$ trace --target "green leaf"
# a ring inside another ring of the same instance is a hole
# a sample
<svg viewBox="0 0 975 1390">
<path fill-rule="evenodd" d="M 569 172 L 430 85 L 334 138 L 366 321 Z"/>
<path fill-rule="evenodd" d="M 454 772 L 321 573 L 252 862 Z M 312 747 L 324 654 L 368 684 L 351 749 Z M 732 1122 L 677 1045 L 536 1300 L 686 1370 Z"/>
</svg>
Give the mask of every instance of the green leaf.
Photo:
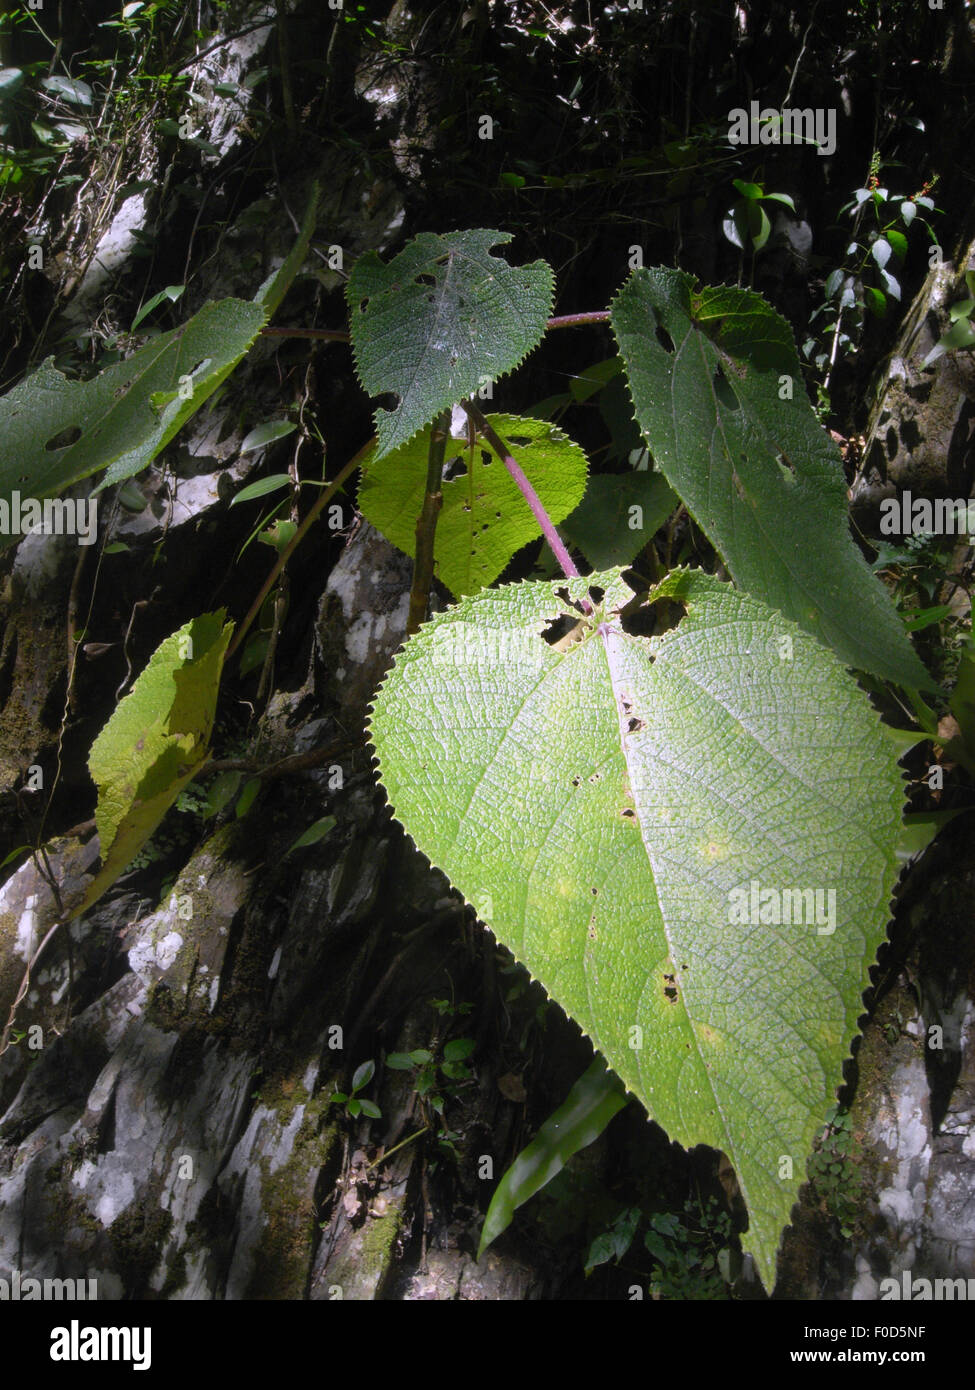
<svg viewBox="0 0 975 1390">
<path fill-rule="evenodd" d="M 572 1156 L 598 1138 L 615 1114 L 626 1105 L 627 1099 L 619 1079 L 606 1069 L 602 1061 L 597 1058 L 574 1086 L 563 1105 L 544 1122 L 535 1138 L 519 1155 L 502 1177 L 490 1203 L 482 1231 L 477 1254 L 478 1260 L 510 1223 L 516 1209 L 528 1200 L 557 1175 Z"/>
<path fill-rule="evenodd" d="M 926 367 L 932 364 L 948 351 L 975 346 L 975 325 L 969 318 L 962 318 L 955 322 L 942 336 L 937 343 L 926 356 L 921 367 Z"/>
<path fill-rule="evenodd" d="M 674 1141 L 723 1149 L 735 1166 L 751 1220 L 744 1242 L 771 1288 L 781 1230 L 789 1221 L 815 1134 L 842 1078 L 897 877 L 904 787 L 895 749 L 866 695 L 830 652 L 776 611 L 701 572 L 675 571 L 649 597 L 680 601 L 688 611 L 678 626 L 652 639 L 627 634 L 618 615 L 631 596 L 617 569 L 592 576 L 484 590 L 436 616 L 407 642 L 375 700 L 369 731 L 390 805 L 417 845 L 579 1026 Z M 550 621 L 580 615 L 559 593 L 596 605 L 579 641 L 559 651 L 541 636 Z M 766 921 L 751 921 L 753 890 Z M 793 1159 L 793 1177 L 783 1177 L 783 1156 Z"/>
<path fill-rule="evenodd" d="M 444 1059 L 448 1062 L 461 1062 L 471 1056 L 475 1049 L 476 1043 L 474 1039 L 468 1038 L 462 1038 L 449 1041 L 444 1048 Z"/>
<path fill-rule="evenodd" d="M 279 419 L 265 422 L 256 427 L 248 433 L 240 447 L 241 454 L 262 448 L 271 442 L 288 435 L 296 430 L 296 423 L 286 419 Z"/>
<path fill-rule="evenodd" d="M 755 183 L 734 179 L 732 184 L 744 199 L 751 200 L 761 199 L 764 195 L 761 185 Z"/>
<path fill-rule="evenodd" d="M 916 688 L 935 688 L 912 649 L 886 589 L 872 574 L 849 533 L 845 477 L 836 446 L 817 421 L 807 398 L 790 327 L 759 294 L 726 286 L 695 292 L 693 278 L 677 270 L 635 270 L 612 305 L 612 321 L 626 365 L 636 416 L 655 461 L 725 561 L 737 585 L 778 608 L 832 648 L 849 665 Z M 785 378 L 793 399 L 781 399 Z"/>
<path fill-rule="evenodd" d="M 973 309 L 975 309 L 975 299 L 971 298 L 966 298 L 951 306 L 949 313 L 949 319 L 954 322 L 960 319 L 966 319 L 971 317 Z"/>
<path fill-rule="evenodd" d="M 396 409 L 377 408 L 376 423 L 380 457 L 407 442 L 436 415 L 517 367 L 543 335 L 552 306 L 554 276 L 544 260 L 515 268 L 490 253 L 492 247 L 511 241 L 511 233 L 479 229 L 442 236 L 422 232 L 385 266 L 372 251 L 357 260 L 347 286 L 352 343 L 358 374 L 366 391 L 373 396 L 393 392 L 400 398 Z"/>
<path fill-rule="evenodd" d="M 456 595 L 473 592 L 493 582 L 517 550 L 541 534 L 541 528 L 502 461 L 479 438 L 472 453 L 464 437 L 448 440 L 445 465 L 460 459 L 465 471 L 442 484 L 443 503 L 435 534 L 435 574 Z M 526 474 L 553 522 L 559 523 L 582 499 L 586 484 L 587 463 L 584 451 L 552 423 L 528 417 L 494 415 L 487 417 Z M 409 443 L 382 457 L 375 448 L 364 461 L 358 501 L 362 514 L 395 545 L 411 556 L 415 555 L 416 526 L 425 494 L 429 433 L 426 429 Z"/>
<path fill-rule="evenodd" d="M 890 257 L 892 248 L 889 242 L 881 236 L 871 244 L 870 250 L 872 257 L 881 269 L 885 267 Z"/>
<path fill-rule="evenodd" d="M 359 1102 L 361 1113 L 370 1118 L 378 1119 L 381 1118 L 381 1110 L 373 1101 L 363 1099 Z"/>
<path fill-rule="evenodd" d="M 883 318 L 886 313 L 887 300 L 883 292 L 873 287 L 865 287 L 864 291 L 866 307 L 876 318 Z"/>
<path fill-rule="evenodd" d="M 230 506 L 257 498 L 292 485 L 292 478 L 287 474 L 276 474 L 266 476 L 247 486 L 234 496 L 231 501 Z"/>
<path fill-rule="evenodd" d="M 352 1083 L 352 1092 L 355 1093 L 367 1084 L 372 1078 L 375 1072 L 375 1064 L 373 1060 L 364 1061 L 354 1072 Z"/>
<path fill-rule="evenodd" d="M 71 381 L 53 366 L 53 357 L 0 399 L 0 499 L 9 501 L 14 491 L 42 500 L 107 466 L 107 474 L 96 490 L 141 471 L 223 381 L 251 345 L 265 318 L 259 305 L 228 299 L 207 305 L 186 324 L 154 338 L 125 361 L 112 365 L 90 381 Z M 0 536 L 0 549 L 17 542 L 17 535 Z M 179 396 L 181 377 L 190 391 L 187 400 Z"/>
<path fill-rule="evenodd" d="M 161 303 L 166 300 L 176 303 L 185 291 L 186 285 L 172 285 L 166 287 L 151 298 L 139 311 L 133 320 L 130 331 L 134 332 L 140 323 Z"/>
<path fill-rule="evenodd" d="M 317 843 L 328 834 L 337 822 L 334 816 L 328 815 L 316 821 L 303 832 L 294 842 L 286 853 L 286 857 L 296 850 Z"/>
<path fill-rule="evenodd" d="M 84 107 L 91 107 L 93 96 L 91 87 L 85 82 L 55 75 L 43 78 L 40 84 L 45 90 L 67 103 Z"/>
<path fill-rule="evenodd" d="M 311 186 L 305 212 L 296 242 L 282 266 L 265 281 L 255 297 L 255 302 L 263 308 L 268 318 L 273 316 L 295 277 L 300 270 L 308 253 L 309 244 L 315 229 L 317 209 L 320 193 L 320 184 L 315 180 Z M 244 78 L 244 87 L 250 86 L 249 80 Z M 257 74 L 251 73 L 251 78 Z"/>
<path fill-rule="evenodd" d="M 128 694 L 124 696 L 92 746 L 88 767 L 99 792 L 95 819 L 99 837 L 101 867 L 72 916 L 86 912 L 116 880 L 147 841 L 185 785 L 191 780 L 207 757 L 223 661 L 233 627 L 221 610 L 194 618 L 160 644 Z"/>
<path fill-rule="evenodd" d="M 594 568 L 603 569 L 630 563 L 679 505 L 679 499 L 660 473 L 648 471 L 632 470 L 626 474 L 591 477 L 583 502 L 566 518 L 562 528 L 564 535 L 583 552 Z"/>
<path fill-rule="evenodd" d="M 240 820 L 248 813 L 261 788 L 261 779 L 256 776 L 247 781 L 242 791 L 235 808 L 235 817 Z"/>
<path fill-rule="evenodd" d="M 906 254 L 907 250 L 907 239 L 904 234 L 894 229 L 888 229 L 885 234 L 888 242 L 893 252 L 898 259 L 902 260 Z"/>
<path fill-rule="evenodd" d="M 209 790 L 207 801 L 204 813 L 204 818 L 209 819 L 219 814 L 229 803 L 236 793 L 243 775 L 235 770 L 221 773 L 214 778 Z"/>
<path fill-rule="evenodd" d="M 386 1066 L 395 1070 L 412 1070 L 415 1064 L 411 1054 L 405 1053 L 389 1053 L 386 1058 Z"/>
</svg>

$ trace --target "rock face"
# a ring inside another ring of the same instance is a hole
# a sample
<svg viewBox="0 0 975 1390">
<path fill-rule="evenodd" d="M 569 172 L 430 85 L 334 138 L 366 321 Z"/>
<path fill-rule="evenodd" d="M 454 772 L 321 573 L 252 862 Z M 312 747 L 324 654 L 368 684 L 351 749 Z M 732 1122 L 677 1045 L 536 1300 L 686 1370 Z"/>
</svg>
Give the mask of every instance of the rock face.
<svg viewBox="0 0 975 1390">
<path fill-rule="evenodd" d="M 366 708 L 404 635 L 410 564 L 367 525 L 350 522 L 329 550 L 298 562 L 282 649 L 289 652 L 247 751 L 261 764 L 326 747 L 337 751 L 318 766 L 263 782 L 250 812 L 201 816 L 199 798 L 174 809 L 142 862 L 81 920 L 61 929 L 30 976 L 17 1016 L 19 1039 L 0 1058 L 0 1275 L 97 1281 L 99 1298 L 499 1300 L 629 1297 L 630 1275 L 609 1262 L 585 1279 L 584 1257 L 627 1200 L 680 1212 L 690 1191 L 713 1194 L 727 1226 L 739 1219 L 733 1178 L 712 1152 L 681 1153 L 631 1105 L 478 1263 L 474 1259 L 488 1190 L 592 1060 L 587 1043 L 523 976 L 391 821 L 361 737 Z M 886 1277 L 975 1277 L 975 957 L 971 920 L 975 867 L 964 832 L 951 827 L 935 863 L 906 880 L 876 1008 L 855 1058 L 848 1142 L 819 1164 L 784 1245 L 780 1297 L 872 1299 Z M 135 603 L 163 577 L 170 606 L 136 632 L 142 657 L 226 582 L 251 525 L 222 543 L 227 501 L 254 461 L 240 454 L 242 401 L 276 415 L 288 371 L 305 378 L 306 364 L 261 344 L 229 381 L 225 395 L 140 482 L 148 506 L 104 523 L 129 552 L 108 557 L 90 623 L 114 651 L 84 666 L 63 742 L 68 612 L 78 556 L 57 538 L 29 538 L 6 561 L 0 681 L 0 794 L 10 793 L 31 765 L 87 796 L 85 757 L 125 672 L 118 648 Z M 855 504 L 869 510 L 896 489 L 970 495 L 975 367 L 963 353 L 921 370 L 972 248 L 931 275 L 906 323 L 873 417 Z M 387 247 L 406 217 L 400 179 L 422 169 L 436 130 L 412 64 L 375 57 L 355 73 L 352 25 L 336 25 L 325 85 L 345 85 L 389 127 L 390 161 L 375 175 L 355 144 L 335 142 L 323 169 L 322 240 L 355 254 Z M 0 1024 L 25 982 L 26 965 L 56 917 L 51 881 L 68 907 L 84 890 L 99 850 L 91 825 L 51 840 L 47 862 L 24 861 L 0 888 Z M 205 263 L 201 296 L 252 295 L 271 261 L 280 264 L 294 233 L 277 197 L 260 196 L 227 221 L 221 254 Z M 82 322 L 147 215 L 142 198 L 112 227 L 76 304 Z M 217 48 L 202 76 L 207 91 L 265 61 L 270 25 Z M 204 136 L 226 155 L 242 142 L 234 101 L 214 100 Z M 314 306 L 341 307 L 342 276 L 318 261 L 302 283 Z M 439 1070 L 424 1096 L 419 1073 L 383 1065 L 388 1054 L 422 1049 Z M 353 390 L 322 371 L 322 416 L 360 409 Z M 377 1065 L 361 1092 L 382 1114 L 352 1116 L 342 1100 L 359 1065 Z M 427 21 L 397 4 L 385 34 L 406 48 Z M 447 1040 L 472 1041 L 474 1064 L 452 1078 L 440 1069 Z M 13 813 L 8 795 L 3 855 L 21 841 L 31 796 Z M 792 262 L 806 263 L 809 227 L 782 223 Z M 700 210 L 692 223 L 702 259 L 714 260 L 714 225 Z M 681 1285 L 689 1242 L 673 1283 L 691 1297 L 712 1296 L 718 1275 Z M 325 813 L 336 817 L 328 836 L 299 850 L 294 841 Z M 304 207 L 305 179 L 286 185 L 293 208 Z M 464 23 L 487 25 L 488 6 L 475 4 Z M 232 686 L 228 704 L 247 715 L 243 686 Z M 762 1296 L 745 1270 L 734 1293 Z M 256 590 L 264 567 L 237 579 Z"/>
<path fill-rule="evenodd" d="M 949 325 L 948 306 L 964 295 L 964 271 L 975 268 L 975 241 L 965 247 L 956 262 L 945 260 L 932 268 L 904 320 L 894 352 L 884 364 L 871 396 L 874 402 L 866 431 L 864 453 L 851 493 L 852 507 L 862 521 L 868 522 L 882 500 L 908 489 L 916 496 L 970 497 L 975 479 L 975 357 L 968 351 L 947 353 L 926 369 L 922 362 Z"/>
</svg>

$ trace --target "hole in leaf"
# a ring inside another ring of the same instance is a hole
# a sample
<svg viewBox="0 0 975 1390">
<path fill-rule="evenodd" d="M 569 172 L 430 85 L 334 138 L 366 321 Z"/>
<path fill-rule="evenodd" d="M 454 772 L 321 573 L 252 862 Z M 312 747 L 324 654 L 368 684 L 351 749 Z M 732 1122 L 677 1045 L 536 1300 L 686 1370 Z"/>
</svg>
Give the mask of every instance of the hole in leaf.
<svg viewBox="0 0 975 1390">
<path fill-rule="evenodd" d="M 512 445 L 519 447 L 527 447 L 533 442 L 531 438 L 522 436 L 509 436 L 508 442 Z"/>
<path fill-rule="evenodd" d="M 662 347 L 668 352 L 675 352 L 675 347 L 674 342 L 667 330 L 662 325 L 658 323 L 655 329 L 655 336 Z"/>
<path fill-rule="evenodd" d="M 591 892 L 593 896 L 595 896 L 599 893 L 597 887 L 593 886 L 592 888 L 591 886 Z"/>
<path fill-rule="evenodd" d="M 588 595 L 592 603 L 598 605 L 603 601 L 605 594 L 605 590 L 597 586 L 589 587 Z"/>
<path fill-rule="evenodd" d="M 577 776 L 571 779 L 571 785 L 574 787 L 579 787 L 581 779 Z"/>
<path fill-rule="evenodd" d="M 645 721 L 639 719 L 634 717 L 629 719 L 627 727 L 627 732 L 632 733 L 640 731 L 646 727 Z"/>
<path fill-rule="evenodd" d="M 576 625 L 576 620 L 568 615 L 560 615 L 551 619 L 541 633 L 544 640 L 550 645 L 555 645 L 563 639 Z"/>
<path fill-rule="evenodd" d="M 722 406 L 733 411 L 738 411 L 741 406 L 722 369 L 718 367 L 715 372 L 712 382 L 715 395 Z"/>
<path fill-rule="evenodd" d="M 366 309 L 370 301 L 368 297 L 361 299 L 358 307 L 360 312 L 365 312 Z"/>
<path fill-rule="evenodd" d="M 444 481 L 450 481 L 457 477 L 462 476 L 467 472 L 466 464 L 462 456 L 458 455 L 448 461 L 444 469 L 443 475 Z"/>
<path fill-rule="evenodd" d="M 776 455 L 776 461 L 786 482 L 794 485 L 797 481 L 797 473 L 795 467 L 786 455 L 780 453 Z"/>
<path fill-rule="evenodd" d="M 490 464 L 492 457 L 489 451 L 483 450 L 481 452 L 481 463 L 486 466 Z"/>
<path fill-rule="evenodd" d="M 82 431 L 80 427 L 75 425 L 67 427 L 49 439 L 45 446 L 46 451 L 52 452 L 67 447 L 75 442 L 81 437 Z"/>
<path fill-rule="evenodd" d="M 663 978 L 664 983 L 663 992 L 667 1000 L 672 1003 L 677 1001 L 678 997 L 678 990 L 676 986 L 676 980 L 673 974 L 664 973 Z"/>
<path fill-rule="evenodd" d="M 420 273 L 415 278 L 415 283 L 423 285 L 435 286 L 436 282 L 435 277 L 427 273 Z"/>
<path fill-rule="evenodd" d="M 621 814 L 624 819 L 635 821 L 636 818 L 634 809 L 630 807 L 626 807 L 622 810 Z"/>
</svg>

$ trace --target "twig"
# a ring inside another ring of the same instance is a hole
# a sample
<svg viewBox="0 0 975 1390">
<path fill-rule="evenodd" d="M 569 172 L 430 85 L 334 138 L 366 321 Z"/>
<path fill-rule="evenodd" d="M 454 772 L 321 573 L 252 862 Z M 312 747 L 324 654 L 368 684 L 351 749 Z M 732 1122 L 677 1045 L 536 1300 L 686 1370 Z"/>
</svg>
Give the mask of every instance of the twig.
<svg viewBox="0 0 975 1390">
<path fill-rule="evenodd" d="M 373 447 L 377 441 L 373 436 L 343 468 L 332 482 L 323 490 L 288 544 L 280 554 L 244 619 L 237 629 L 227 651 L 225 662 L 229 660 L 237 649 L 260 611 L 264 600 L 299 544 L 338 489 L 359 466 L 362 459 Z"/>
</svg>

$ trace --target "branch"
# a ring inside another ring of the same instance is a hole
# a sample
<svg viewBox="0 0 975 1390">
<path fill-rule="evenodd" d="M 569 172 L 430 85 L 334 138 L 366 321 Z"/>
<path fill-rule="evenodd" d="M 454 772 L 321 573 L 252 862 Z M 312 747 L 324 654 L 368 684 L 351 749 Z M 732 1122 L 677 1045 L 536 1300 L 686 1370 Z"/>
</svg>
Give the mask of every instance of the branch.
<svg viewBox="0 0 975 1390">
<path fill-rule="evenodd" d="M 434 571 L 434 546 L 437 523 L 443 502 L 442 488 L 443 466 L 451 417 L 445 412 L 436 419 L 430 433 L 426 486 L 423 505 L 415 527 L 416 540 L 414 566 L 406 634 L 411 635 L 417 631 L 426 617 Z"/>
</svg>

